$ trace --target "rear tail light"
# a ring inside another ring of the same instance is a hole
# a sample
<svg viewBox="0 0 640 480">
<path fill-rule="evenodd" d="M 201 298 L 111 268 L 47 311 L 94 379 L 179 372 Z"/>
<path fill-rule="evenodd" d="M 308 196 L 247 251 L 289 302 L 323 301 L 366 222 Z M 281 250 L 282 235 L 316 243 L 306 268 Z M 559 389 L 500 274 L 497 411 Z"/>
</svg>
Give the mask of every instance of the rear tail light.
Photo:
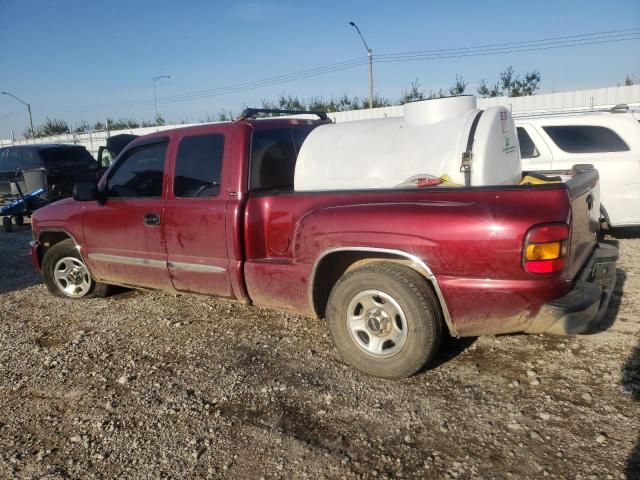
<svg viewBox="0 0 640 480">
<path fill-rule="evenodd" d="M 565 258 L 568 252 L 569 230 L 568 225 L 561 223 L 548 224 L 535 226 L 530 229 L 525 237 L 525 241 L 523 251 L 523 265 L 526 272 L 537 274 L 547 274 L 559 272 L 563 270 L 565 266 Z"/>
</svg>

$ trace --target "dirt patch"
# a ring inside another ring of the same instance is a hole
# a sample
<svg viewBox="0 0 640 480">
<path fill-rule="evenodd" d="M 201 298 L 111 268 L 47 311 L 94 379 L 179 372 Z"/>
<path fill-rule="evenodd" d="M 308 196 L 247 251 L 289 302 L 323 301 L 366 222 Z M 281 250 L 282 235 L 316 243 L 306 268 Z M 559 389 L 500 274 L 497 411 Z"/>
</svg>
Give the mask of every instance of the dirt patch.
<svg viewBox="0 0 640 480">
<path fill-rule="evenodd" d="M 386 381 L 368 377 L 344 365 L 334 350 L 324 323 L 269 309 L 248 307 L 214 299 L 130 291 L 107 298 L 77 302 L 51 297 L 30 267 L 27 250 L 29 231 L 0 235 L 0 406 L 0 478 L 486 478 L 638 478 L 640 417 L 640 239 L 620 238 L 619 276 L 625 283 L 617 289 L 609 312 L 612 325 L 602 333 L 570 338 L 518 335 L 447 341 L 434 367 L 405 381 Z"/>
</svg>

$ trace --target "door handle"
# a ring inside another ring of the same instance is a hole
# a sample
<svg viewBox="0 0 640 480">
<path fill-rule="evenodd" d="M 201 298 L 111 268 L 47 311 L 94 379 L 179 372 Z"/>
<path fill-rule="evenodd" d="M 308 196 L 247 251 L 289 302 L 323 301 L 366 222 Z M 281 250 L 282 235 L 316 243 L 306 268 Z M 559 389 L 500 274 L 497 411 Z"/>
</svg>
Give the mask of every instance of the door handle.
<svg viewBox="0 0 640 480">
<path fill-rule="evenodd" d="M 144 224 L 150 226 L 157 226 L 161 224 L 161 219 L 159 214 L 155 213 L 148 213 L 144 215 Z"/>
</svg>

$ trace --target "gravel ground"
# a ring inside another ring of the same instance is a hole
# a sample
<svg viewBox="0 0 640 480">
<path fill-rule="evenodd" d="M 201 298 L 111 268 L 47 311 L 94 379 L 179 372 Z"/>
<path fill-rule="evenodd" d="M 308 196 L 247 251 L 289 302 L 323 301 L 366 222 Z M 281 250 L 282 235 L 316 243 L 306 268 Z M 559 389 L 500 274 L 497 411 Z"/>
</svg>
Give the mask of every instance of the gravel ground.
<svg viewBox="0 0 640 480">
<path fill-rule="evenodd" d="M 436 367 L 405 381 L 385 381 L 368 377 L 344 365 L 333 348 L 324 323 L 267 309 L 247 307 L 219 300 L 151 292 L 126 292 L 104 299 L 70 301 L 51 297 L 29 264 L 26 254 L 29 230 L 0 235 L 0 478 L 399 478 L 640 478 L 640 238 L 620 238 L 619 283 L 607 319 L 613 325 L 603 333 L 570 338 L 517 335 L 446 341 Z"/>
</svg>

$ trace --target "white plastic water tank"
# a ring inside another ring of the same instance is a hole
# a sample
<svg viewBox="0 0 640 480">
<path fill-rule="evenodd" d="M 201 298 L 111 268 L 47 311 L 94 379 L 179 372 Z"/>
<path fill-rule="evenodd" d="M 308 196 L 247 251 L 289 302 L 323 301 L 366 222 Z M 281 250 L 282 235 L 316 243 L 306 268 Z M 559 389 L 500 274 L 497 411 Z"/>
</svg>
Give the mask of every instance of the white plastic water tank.
<svg viewBox="0 0 640 480">
<path fill-rule="evenodd" d="M 303 144 L 296 163 L 294 186 L 298 191 L 385 188 L 396 187 L 419 175 L 441 176 L 446 175 L 456 184 L 465 185 L 465 176 L 461 169 L 463 154 L 470 144 L 469 137 L 473 130 L 470 186 L 516 184 L 521 180 L 522 168 L 515 125 L 509 111 L 503 107 L 492 107 L 483 111 L 477 109 L 475 96 L 461 96 L 408 103 L 404 105 L 404 117 L 366 120 L 319 126 L 310 133 Z M 475 129 L 471 126 L 480 112 Z"/>
</svg>

